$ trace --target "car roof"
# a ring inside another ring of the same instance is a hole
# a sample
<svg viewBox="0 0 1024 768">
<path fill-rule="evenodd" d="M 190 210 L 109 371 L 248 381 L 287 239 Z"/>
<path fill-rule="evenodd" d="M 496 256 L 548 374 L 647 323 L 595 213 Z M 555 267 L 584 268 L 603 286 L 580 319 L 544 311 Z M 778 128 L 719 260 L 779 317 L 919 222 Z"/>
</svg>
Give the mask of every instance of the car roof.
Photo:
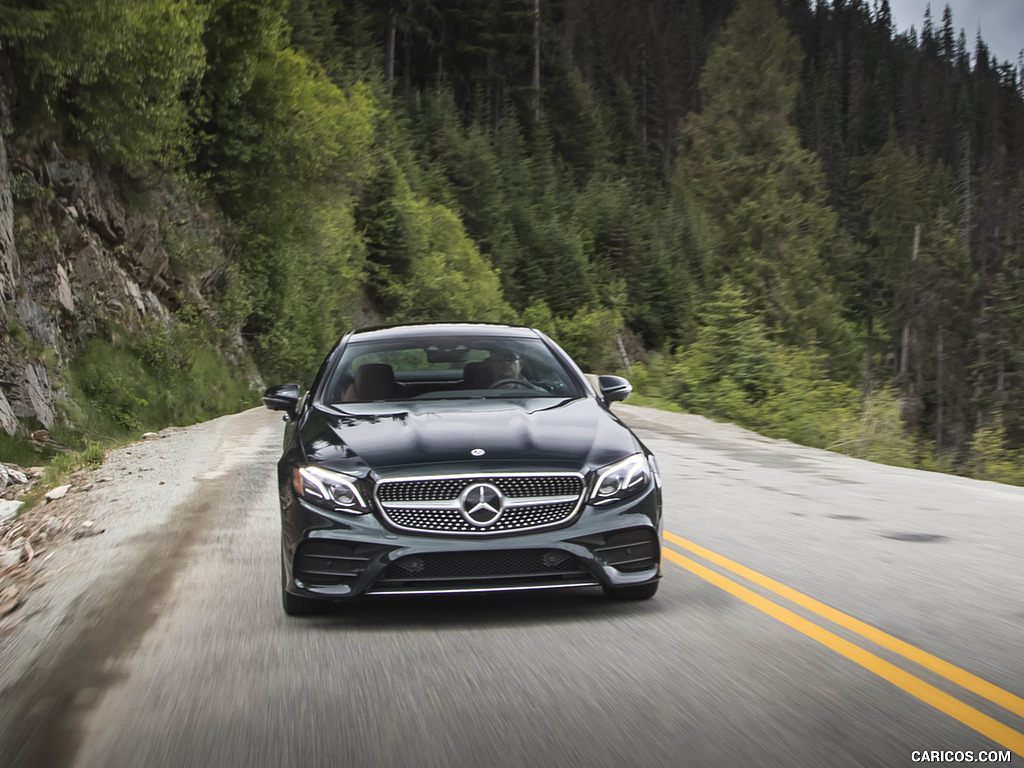
<svg viewBox="0 0 1024 768">
<path fill-rule="evenodd" d="M 480 337 L 539 338 L 539 333 L 531 328 L 493 323 L 424 323 L 383 326 L 361 329 L 352 332 L 349 341 L 378 341 L 411 338 L 426 338 L 447 335 L 473 336 Z"/>
</svg>

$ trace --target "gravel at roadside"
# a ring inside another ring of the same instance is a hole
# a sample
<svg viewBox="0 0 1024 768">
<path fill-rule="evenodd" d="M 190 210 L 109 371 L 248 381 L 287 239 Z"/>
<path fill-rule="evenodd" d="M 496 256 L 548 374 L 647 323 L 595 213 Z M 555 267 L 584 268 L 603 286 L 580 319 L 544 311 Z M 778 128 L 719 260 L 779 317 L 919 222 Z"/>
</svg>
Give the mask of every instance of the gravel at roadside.
<svg viewBox="0 0 1024 768">
<path fill-rule="evenodd" d="M 88 625 L 111 585 L 127 572 L 145 543 L 165 525 L 174 524 L 170 514 L 194 491 L 216 455 L 221 434 L 229 419 L 245 418 L 251 411 L 184 428 L 169 428 L 147 439 L 109 452 L 102 468 L 77 473 L 69 479 L 67 492 L 55 500 L 41 502 L 30 510 L 0 524 L 0 541 L 6 554 L 6 565 L 0 562 L 0 603 L 5 593 L 17 604 L 0 617 L 0 702 L 17 692 L 12 689 L 44 654 L 55 653 L 73 641 L 80 628 Z"/>
</svg>

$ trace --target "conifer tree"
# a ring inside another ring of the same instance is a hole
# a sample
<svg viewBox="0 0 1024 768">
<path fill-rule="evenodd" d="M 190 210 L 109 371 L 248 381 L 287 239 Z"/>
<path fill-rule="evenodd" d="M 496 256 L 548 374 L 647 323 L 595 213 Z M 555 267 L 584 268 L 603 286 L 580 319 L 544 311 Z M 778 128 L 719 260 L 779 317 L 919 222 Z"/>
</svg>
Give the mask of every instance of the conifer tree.
<svg viewBox="0 0 1024 768">
<path fill-rule="evenodd" d="M 701 82 L 704 110 L 688 118 L 682 126 L 679 173 L 709 229 L 702 276 L 706 289 L 715 290 L 727 274 L 750 300 L 752 308 L 781 341 L 801 345 L 819 342 L 838 354 L 847 334 L 833 290 L 833 278 L 845 268 L 837 218 L 826 202 L 824 180 L 816 157 L 801 146 L 798 132 L 791 122 L 799 86 L 800 49 L 770 0 L 743 0 L 727 23 L 708 60 Z"/>
</svg>

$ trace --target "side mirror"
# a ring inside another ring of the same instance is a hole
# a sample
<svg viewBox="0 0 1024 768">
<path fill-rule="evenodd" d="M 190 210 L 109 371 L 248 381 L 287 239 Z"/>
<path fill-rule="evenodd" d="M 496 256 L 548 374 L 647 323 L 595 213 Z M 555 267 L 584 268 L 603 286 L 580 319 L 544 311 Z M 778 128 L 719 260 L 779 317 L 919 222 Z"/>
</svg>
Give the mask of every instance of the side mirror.
<svg viewBox="0 0 1024 768">
<path fill-rule="evenodd" d="M 284 411 L 291 416 L 295 414 L 300 396 L 300 389 L 298 384 L 284 384 L 271 387 L 266 390 L 262 399 L 265 406 L 269 409 L 279 411 Z"/>
<path fill-rule="evenodd" d="M 611 375 L 600 375 L 598 379 L 600 392 L 606 404 L 610 405 L 612 402 L 623 401 L 632 393 L 632 385 L 623 377 Z"/>
</svg>

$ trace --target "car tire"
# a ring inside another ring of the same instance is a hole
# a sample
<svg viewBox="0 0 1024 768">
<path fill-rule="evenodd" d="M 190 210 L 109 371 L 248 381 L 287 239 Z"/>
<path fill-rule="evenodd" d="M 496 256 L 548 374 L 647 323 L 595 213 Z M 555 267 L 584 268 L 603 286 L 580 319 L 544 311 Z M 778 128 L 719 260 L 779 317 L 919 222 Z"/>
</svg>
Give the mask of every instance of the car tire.
<svg viewBox="0 0 1024 768">
<path fill-rule="evenodd" d="M 660 585 L 660 581 L 654 581 L 634 586 L 620 587 L 605 587 L 604 590 L 606 596 L 611 599 L 636 601 L 649 599 L 655 596 Z"/>
<path fill-rule="evenodd" d="M 295 595 L 287 591 L 285 586 L 286 578 L 283 563 L 282 566 L 281 588 L 282 598 L 282 606 L 285 613 L 290 616 L 304 616 L 322 613 L 327 607 L 327 601 Z"/>
</svg>

